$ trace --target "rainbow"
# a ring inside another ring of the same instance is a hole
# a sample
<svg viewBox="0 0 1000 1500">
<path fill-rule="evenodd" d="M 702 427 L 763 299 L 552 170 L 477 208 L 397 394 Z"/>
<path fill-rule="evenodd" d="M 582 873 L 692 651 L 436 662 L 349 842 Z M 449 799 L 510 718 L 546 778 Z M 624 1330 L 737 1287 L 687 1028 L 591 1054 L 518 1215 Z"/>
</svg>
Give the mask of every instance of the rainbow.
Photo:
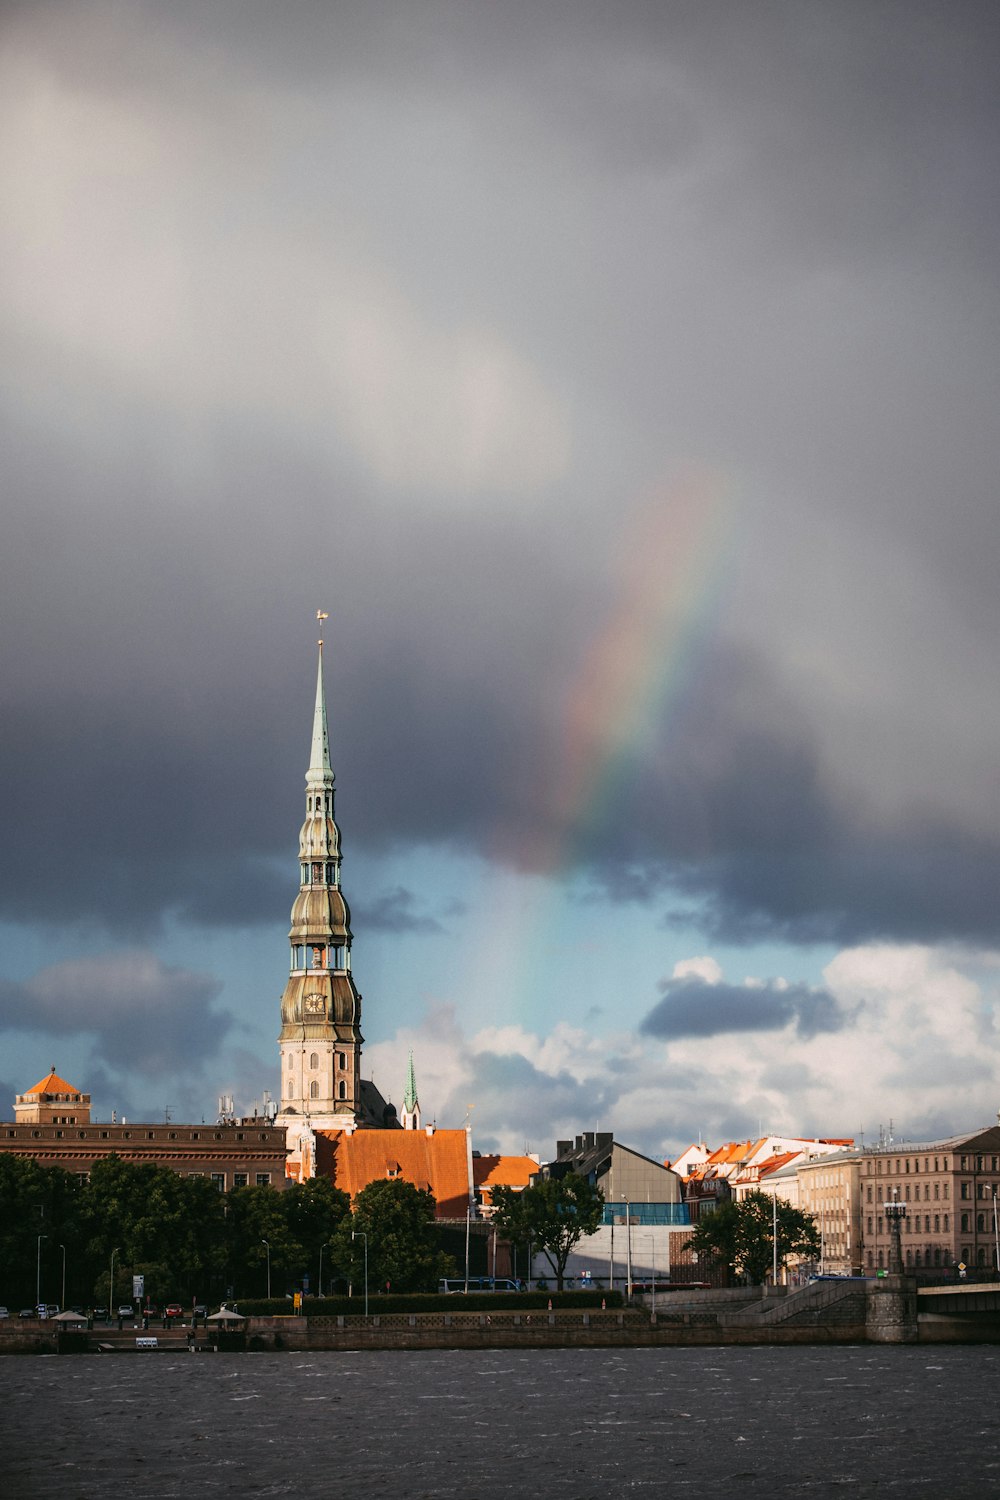
<svg viewBox="0 0 1000 1500">
<path fill-rule="evenodd" d="M 468 935 L 466 984 L 469 992 L 498 1014 L 538 1029 L 539 976 L 552 975 L 553 955 L 565 954 L 569 968 L 578 967 L 580 932 L 565 888 L 584 851 L 617 804 L 617 793 L 638 752 L 655 745 L 665 709 L 697 668 L 700 646 L 715 615 L 733 548 L 731 487 L 719 477 L 703 475 L 644 493 L 621 532 L 617 563 L 613 563 L 613 604 L 581 651 L 579 667 L 562 700 L 551 771 L 541 772 L 530 833 L 521 832 L 515 844 L 497 842 L 489 881 L 476 900 L 483 917 Z M 600 996 L 584 996 L 584 1010 Z M 564 1010 L 565 996 L 559 996 L 555 1010 Z M 595 957 L 604 944 L 596 937 Z"/>
<path fill-rule="evenodd" d="M 529 861 L 531 868 L 549 873 L 571 868 L 579 846 L 602 825 L 634 754 L 653 744 L 665 705 L 692 675 L 707 623 L 714 615 L 731 548 L 729 487 L 707 475 L 678 484 L 658 487 L 644 497 L 623 533 L 614 608 L 588 645 L 566 700 L 561 729 L 561 750 L 545 807 L 545 822 Z"/>
</svg>

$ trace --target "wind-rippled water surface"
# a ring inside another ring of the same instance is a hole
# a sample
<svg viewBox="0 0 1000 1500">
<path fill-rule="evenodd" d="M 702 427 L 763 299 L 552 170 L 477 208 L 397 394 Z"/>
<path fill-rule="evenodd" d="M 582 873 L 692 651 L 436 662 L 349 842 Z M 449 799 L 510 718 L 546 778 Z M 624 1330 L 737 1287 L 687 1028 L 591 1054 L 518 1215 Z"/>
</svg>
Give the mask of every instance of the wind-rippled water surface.
<svg viewBox="0 0 1000 1500">
<path fill-rule="evenodd" d="M 588 1500 L 634 1492 L 697 1497 L 750 1494 L 981 1497 L 1000 1490 L 996 1398 L 1000 1351 L 989 1347 L 861 1347 L 381 1352 L 292 1354 L 35 1357 L 0 1359 L 4 1491 L 34 1500 L 94 1500 L 98 1497 L 324 1496 L 372 1489 L 395 1500 L 446 1497 L 554 1496 Z"/>
</svg>

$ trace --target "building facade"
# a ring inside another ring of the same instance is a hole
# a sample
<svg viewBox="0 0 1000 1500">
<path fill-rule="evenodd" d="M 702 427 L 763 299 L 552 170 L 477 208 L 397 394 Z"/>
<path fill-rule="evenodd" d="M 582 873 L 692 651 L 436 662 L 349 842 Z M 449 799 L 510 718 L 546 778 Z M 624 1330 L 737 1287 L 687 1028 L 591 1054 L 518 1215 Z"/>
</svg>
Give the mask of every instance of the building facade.
<svg viewBox="0 0 1000 1500">
<path fill-rule="evenodd" d="M 87 1176 L 96 1164 L 112 1155 L 131 1165 L 152 1165 L 168 1168 L 183 1176 L 208 1176 L 222 1192 L 236 1187 L 269 1185 L 282 1190 L 286 1184 L 286 1142 L 284 1130 L 276 1128 L 265 1118 L 206 1125 L 133 1123 L 124 1121 L 107 1123 L 91 1122 L 89 1098 L 57 1076 L 54 1067 L 49 1076 L 17 1099 L 15 1122 L 0 1124 L 0 1150 L 33 1159 L 40 1164 Z"/>
</svg>

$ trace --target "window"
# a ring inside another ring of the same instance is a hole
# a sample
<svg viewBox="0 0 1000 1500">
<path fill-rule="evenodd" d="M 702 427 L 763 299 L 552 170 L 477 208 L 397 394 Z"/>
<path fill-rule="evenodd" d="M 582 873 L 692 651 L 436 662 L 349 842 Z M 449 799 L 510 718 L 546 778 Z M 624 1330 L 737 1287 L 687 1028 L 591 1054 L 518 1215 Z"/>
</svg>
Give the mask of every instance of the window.
<svg viewBox="0 0 1000 1500">
<path fill-rule="evenodd" d="M 338 1093 L 340 1100 L 346 1099 L 346 1083 L 342 1079 L 339 1084 Z"/>
<path fill-rule="evenodd" d="M 56 1138 L 62 1138 L 64 1134 L 63 1129 L 56 1129 L 55 1134 Z"/>
<path fill-rule="evenodd" d="M 962 1232 L 968 1232 L 969 1228 L 969 1214 L 964 1212 L 961 1216 L 961 1228 Z"/>
<path fill-rule="evenodd" d="M 968 1200 L 971 1196 L 971 1184 L 964 1180 L 960 1185 L 960 1197 L 964 1200 Z"/>
<path fill-rule="evenodd" d="M 945 1233 L 949 1233 L 949 1214 L 945 1213 L 943 1216 L 943 1229 Z"/>
<path fill-rule="evenodd" d="M 940 1186 L 937 1182 L 934 1185 L 934 1199 L 937 1201 L 940 1197 Z"/>
<path fill-rule="evenodd" d="M 934 1219 L 934 1229 L 935 1233 L 940 1232 L 940 1216 L 935 1214 Z M 779 1247 L 780 1245 L 780 1237 L 779 1239 Z"/>
<path fill-rule="evenodd" d="M 968 1264 L 970 1260 L 970 1251 L 968 1246 L 962 1246 L 961 1259 L 963 1263 Z"/>
<path fill-rule="evenodd" d="M 314 1080 L 310 1082 L 309 1091 L 309 1097 L 316 1100 L 319 1096 L 319 1086 L 318 1081 Z"/>
<path fill-rule="evenodd" d="M 873 1218 L 870 1214 L 867 1219 L 867 1230 L 870 1236 L 873 1230 Z M 779 1246 L 780 1244 L 780 1238 L 779 1240 Z"/>
<path fill-rule="evenodd" d="M 255 1176 L 255 1182 L 257 1186 L 266 1186 L 270 1185 L 271 1176 L 270 1172 L 257 1172 Z"/>
<path fill-rule="evenodd" d="M 341 1051 L 337 1056 L 338 1067 L 342 1070 L 346 1068 L 346 1055 Z"/>
<path fill-rule="evenodd" d="M 309 1067 L 314 1070 L 318 1068 L 319 1062 L 318 1055 L 314 1052 L 310 1054 L 309 1061 Z"/>
<path fill-rule="evenodd" d="M 983 1233 L 985 1229 L 985 1216 L 981 1213 L 977 1215 L 977 1232 Z"/>
<path fill-rule="evenodd" d="M 225 1174 L 220 1172 L 214 1172 L 210 1174 L 213 1186 L 220 1192 L 225 1191 Z"/>
<path fill-rule="evenodd" d="M 193 1131 L 191 1137 L 192 1140 L 198 1140 L 200 1137 L 200 1133 L 197 1131 Z"/>
<path fill-rule="evenodd" d="M 246 1187 L 248 1184 L 248 1173 L 244 1172 L 235 1172 L 233 1182 L 234 1188 Z"/>
<path fill-rule="evenodd" d="M 871 1204 L 873 1200 L 872 1195 L 872 1186 L 869 1184 L 867 1187 L 867 1202 Z"/>
<path fill-rule="evenodd" d="M 943 1185 L 943 1198 L 948 1201 L 949 1198 L 949 1185 L 947 1181 Z"/>
<path fill-rule="evenodd" d="M 978 1154 L 976 1160 L 976 1167 L 978 1171 L 984 1171 L 984 1155 Z"/>
<path fill-rule="evenodd" d="M 150 1129 L 147 1133 L 147 1139 L 151 1140 L 155 1138 L 155 1132 Z"/>
</svg>

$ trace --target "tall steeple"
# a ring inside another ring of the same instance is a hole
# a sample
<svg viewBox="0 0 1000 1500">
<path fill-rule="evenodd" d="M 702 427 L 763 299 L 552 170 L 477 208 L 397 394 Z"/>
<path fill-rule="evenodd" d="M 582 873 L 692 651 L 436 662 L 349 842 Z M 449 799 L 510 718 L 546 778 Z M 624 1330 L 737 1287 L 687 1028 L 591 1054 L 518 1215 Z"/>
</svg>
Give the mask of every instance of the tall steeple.
<svg viewBox="0 0 1000 1500">
<path fill-rule="evenodd" d="M 289 978 L 282 997 L 279 1045 L 281 1069 L 279 1124 L 315 1129 L 349 1127 L 361 1120 L 361 997 L 352 978 L 350 912 L 341 890 L 340 832 L 334 816 L 334 775 L 330 759 L 321 638 L 318 643 L 317 677 L 310 762 L 306 774 L 306 815 L 299 836 L 300 888 L 291 913 Z M 327 614 L 316 612 L 321 625 Z"/>
<path fill-rule="evenodd" d="M 409 1056 L 406 1085 L 404 1090 L 403 1103 L 403 1108 L 400 1118 L 401 1128 L 416 1130 L 420 1128 L 420 1108 L 417 1094 L 412 1049 Z"/>
</svg>

